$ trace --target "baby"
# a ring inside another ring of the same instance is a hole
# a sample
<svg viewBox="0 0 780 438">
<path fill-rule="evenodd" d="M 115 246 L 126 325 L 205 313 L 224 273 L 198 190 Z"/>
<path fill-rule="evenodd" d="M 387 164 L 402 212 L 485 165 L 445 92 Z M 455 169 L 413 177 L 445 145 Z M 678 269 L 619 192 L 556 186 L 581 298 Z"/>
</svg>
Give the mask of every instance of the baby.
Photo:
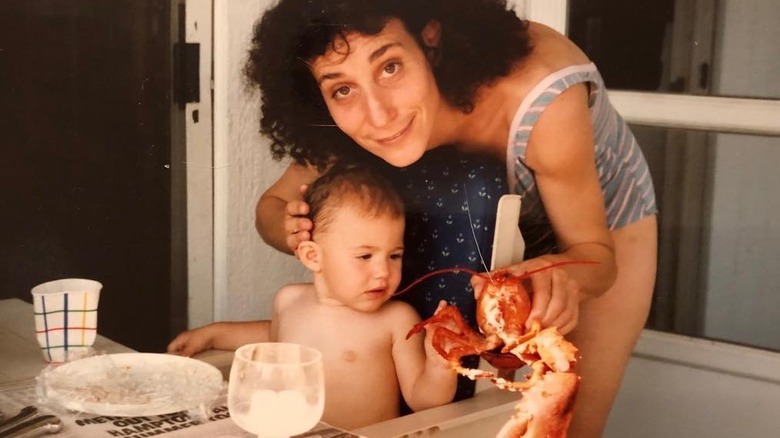
<svg viewBox="0 0 780 438">
<path fill-rule="evenodd" d="M 168 352 L 190 355 L 208 348 L 233 349 L 246 343 L 264 341 L 297 343 L 316 348 L 323 353 L 326 388 L 324 421 L 338 427 L 352 429 L 398 417 L 401 395 L 412 410 L 418 411 L 451 402 L 456 389 L 456 375 L 431 346 L 430 329 L 424 338 L 420 333 L 406 341 L 406 333 L 421 319 L 412 307 L 398 300 L 390 300 L 400 283 L 403 250 L 404 212 L 402 200 L 390 184 L 366 169 L 354 167 L 330 171 L 314 182 L 305 195 L 313 224 L 312 239 L 301 243 L 297 250 L 298 259 L 313 273 L 313 283 L 286 285 L 276 293 L 270 325 L 265 321 L 215 323 L 179 334 L 169 345 Z"/>
</svg>

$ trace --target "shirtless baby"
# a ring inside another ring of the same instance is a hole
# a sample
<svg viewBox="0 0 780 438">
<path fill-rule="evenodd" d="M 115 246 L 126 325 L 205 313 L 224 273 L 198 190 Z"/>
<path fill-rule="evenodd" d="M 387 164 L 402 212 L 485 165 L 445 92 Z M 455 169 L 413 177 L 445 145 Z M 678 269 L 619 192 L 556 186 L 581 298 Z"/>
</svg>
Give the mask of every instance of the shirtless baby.
<svg viewBox="0 0 780 438">
<path fill-rule="evenodd" d="M 400 283 L 403 248 L 404 222 L 403 203 L 391 185 L 368 170 L 357 168 L 348 168 L 328 172 L 313 183 L 305 195 L 313 224 L 312 239 L 301 243 L 297 250 L 298 259 L 313 273 L 313 283 L 287 285 L 276 293 L 270 329 L 266 321 L 215 323 L 180 334 L 168 347 L 169 352 L 190 355 L 209 348 L 234 349 L 246 343 L 264 341 L 297 343 L 316 348 L 323 353 L 326 387 L 324 421 L 338 427 L 351 429 L 397 417 L 402 396 L 411 409 L 417 411 L 451 402 L 456 388 L 456 375 L 432 347 L 429 333 L 425 338 L 420 334 L 406 341 L 406 333 L 421 319 L 412 307 L 398 300 L 390 300 Z"/>
</svg>

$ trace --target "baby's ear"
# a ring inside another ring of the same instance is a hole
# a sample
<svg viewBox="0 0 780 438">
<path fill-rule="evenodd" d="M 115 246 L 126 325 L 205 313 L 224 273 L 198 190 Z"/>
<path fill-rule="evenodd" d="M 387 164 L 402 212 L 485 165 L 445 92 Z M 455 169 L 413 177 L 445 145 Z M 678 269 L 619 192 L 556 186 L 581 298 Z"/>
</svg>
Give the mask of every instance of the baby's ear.
<svg viewBox="0 0 780 438">
<path fill-rule="evenodd" d="M 296 251 L 298 257 L 307 269 L 313 272 L 318 272 L 321 270 L 320 253 L 320 248 L 318 244 L 313 241 L 309 240 L 300 243 Z"/>
</svg>

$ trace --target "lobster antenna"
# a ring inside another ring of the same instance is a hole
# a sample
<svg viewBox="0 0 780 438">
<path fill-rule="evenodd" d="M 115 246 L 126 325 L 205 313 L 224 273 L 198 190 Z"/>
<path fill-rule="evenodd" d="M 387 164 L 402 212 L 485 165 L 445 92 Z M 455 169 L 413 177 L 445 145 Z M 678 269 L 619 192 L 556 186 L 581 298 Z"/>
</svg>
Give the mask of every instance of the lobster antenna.
<svg viewBox="0 0 780 438">
<path fill-rule="evenodd" d="M 466 203 L 466 209 L 472 235 L 480 260 L 491 283 L 495 286 L 495 282 L 494 282 L 489 269 L 487 266 L 479 245 L 476 235 L 472 218 L 470 212 L 470 207 L 467 187 L 465 183 L 463 183 L 465 197 Z"/>
</svg>

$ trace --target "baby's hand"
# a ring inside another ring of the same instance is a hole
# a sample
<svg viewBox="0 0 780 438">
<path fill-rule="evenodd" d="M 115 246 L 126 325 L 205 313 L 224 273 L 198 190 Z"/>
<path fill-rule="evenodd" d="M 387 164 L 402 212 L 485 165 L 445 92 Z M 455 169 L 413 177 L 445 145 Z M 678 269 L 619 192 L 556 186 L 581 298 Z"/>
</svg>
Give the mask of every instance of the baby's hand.
<svg viewBox="0 0 780 438">
<path fill-rule="evenodd" d="M 173 354 L 189 357 L 211 348 L 212 339 L 207 326 L 183 332 L 174 338 L 169 344 L 167 348 L 167 352 Z"/>
<path fill-rule="evenodd" d="M 442 357 L 439 353 L 433 346 L 433 335 L 435 331 L 442 328 L 446 328 L 454 331 L 459 332 L 458 328 L 454 324 L 432 323 L 425 327 L 425 338 L 424 343 L 426 355 L 428 361 L 433 361 L 441 365 L 449 367 L 447 359 Z M 445 300 L 441 300 L 434 314 L 435 315 L 448 305 Z"/>
</svg>

